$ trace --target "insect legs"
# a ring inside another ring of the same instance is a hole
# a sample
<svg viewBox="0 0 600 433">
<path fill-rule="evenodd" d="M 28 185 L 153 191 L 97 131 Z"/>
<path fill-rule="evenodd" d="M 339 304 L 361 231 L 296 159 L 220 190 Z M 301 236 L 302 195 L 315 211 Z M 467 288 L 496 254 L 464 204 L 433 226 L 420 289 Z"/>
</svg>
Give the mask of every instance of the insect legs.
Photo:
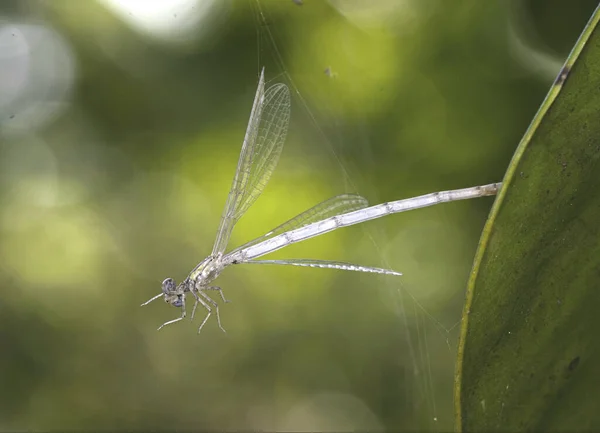
<svg viewBox="0 0 600 433">
<path fill-rule="evenodd" d="M 182 313 L 180 317 L 179 318 L 168 321 L 162 324 L 157 330 L 161 330 L 164 327 L 171 324 L 178 322 L 182 320 L 186 317 L 185 297 L 181 297 L 181 307 Z"/>
<path fill-rule="evenodd" d="M 197 306 L 201 304 L 208 312 L 205 318 L 201 324 L 198 329 L 198 333 L 200 333 L 203 327 L 211 315 L 212 313 L 212 308 L 207 304 L 209 303 L 213 306 L 216 312 L 217 318 L 217 322 L 220 329 L 224 332 L 226 331 L 221 324 L 219 311 L 218 304 L 203 291 L 208 290 L 215 290 L 219 292 L 223 301 L 227 303 L 231 301 L 225 299 L 221 288 L 214 286 L 209 286 L 207 287 L 193 288 L 191 292 L 195 298 L 195 303 L 192 312 L 191 316 L 191 320 L 193 320 Z"/>
</svg>

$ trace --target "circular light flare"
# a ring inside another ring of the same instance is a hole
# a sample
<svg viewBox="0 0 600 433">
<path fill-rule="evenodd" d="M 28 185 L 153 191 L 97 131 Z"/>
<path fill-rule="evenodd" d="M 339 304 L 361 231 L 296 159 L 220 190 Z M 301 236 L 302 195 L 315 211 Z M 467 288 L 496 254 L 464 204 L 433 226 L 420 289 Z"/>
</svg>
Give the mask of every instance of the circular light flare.
<svg viewBox="0 0 600 433">
<path fill-rule="evenodd" d="M 30 67 L 29 51 L 27 43 L 24 40 L 18 27 L 10 25 L 0 29 L 0 66 L 0 91 L 0 110 L 12 103 L 18 96 L 27 82 L 27 77 Z"/>
<path fill-rule="evenodd" d="M 7 23 L 0 26 L 0 126 L 2 135 L 17 135 L 31 132 L 47 124 L 59 115 L 67 106 L 76 75 L 74 55 L 67 41 L 55 30 L 45 25 L 22 23 Z"/>
<path fill-rule="evenodd" d="M 138 32 L 169 42 L 179 42 L 194 39 L 200 22 L 211 14 L 214 6 L 223 6 L 227 1 L 221 0 L 217 1 L 213 0 L 163 0 L 159 1 L 137 0 L 99 0 L 103 5 Z"/>
</svg>

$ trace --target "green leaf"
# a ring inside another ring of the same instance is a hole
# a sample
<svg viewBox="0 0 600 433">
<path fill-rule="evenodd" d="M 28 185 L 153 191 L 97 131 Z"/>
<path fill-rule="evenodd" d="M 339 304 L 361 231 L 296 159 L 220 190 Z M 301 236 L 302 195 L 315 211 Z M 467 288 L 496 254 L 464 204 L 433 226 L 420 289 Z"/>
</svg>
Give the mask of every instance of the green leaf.
<svg viewBox="0 0 600 433">
<path fill-rule="evenodd" d="M 600 271 L 600 31 L 596 28 L 600 17 L 600 7 L 594 13 L 518 148 L 506 174 L 503 187 L 495 202 L 481 238 L 469 283 L 462 324 L 455 384 L 456 430 L 474 432 L 500 431 L 600 430 Z"/>
</svg>

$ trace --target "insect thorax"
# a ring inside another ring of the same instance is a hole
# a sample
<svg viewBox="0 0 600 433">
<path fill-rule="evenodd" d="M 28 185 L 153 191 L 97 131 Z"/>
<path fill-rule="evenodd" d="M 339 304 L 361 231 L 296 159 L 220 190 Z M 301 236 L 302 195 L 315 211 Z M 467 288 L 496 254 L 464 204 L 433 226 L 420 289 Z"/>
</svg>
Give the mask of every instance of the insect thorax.
<svg viewBox="0 0 600 433">
<path fill-rule="evenodd" d="M 186 282 L 189 286 L 185 290 L 189 291 L 193 285 L 200 286 L 205 286 L 218 277 L 223 268 L 221 255 L 214 257 L 209 257 L 202 262 L 188 277 Z"/>
</svg>

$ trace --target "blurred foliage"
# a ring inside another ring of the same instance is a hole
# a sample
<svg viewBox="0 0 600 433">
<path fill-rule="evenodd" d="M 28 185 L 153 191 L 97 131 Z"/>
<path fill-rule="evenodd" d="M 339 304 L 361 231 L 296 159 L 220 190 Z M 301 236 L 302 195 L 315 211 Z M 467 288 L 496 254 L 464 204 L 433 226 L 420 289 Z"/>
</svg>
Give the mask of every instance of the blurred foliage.
<svg viewBox="0 0 600 433">
<path fill-rule="evenodd" d="M 599 195 L 600 127 L 597 121 L 600 111 L 597 90 L 600 86 L 600 35 L 597 27 L 600 13 L 597 9 L 515 154 L 484 233 L 469 286 L 461 341 L 457 383 L 457 426 L 460 431 L 593 431 L 600 427 L 600 417 L 596 395 L 600 378 L 598 366 L 599 341 L 594 331 L 598 326 L 597 306 L 600 300 L 597 287 L 600 264 L 600 239 L 596 225 L 600 208 Z"/>
<path fill-rule="evenodd" d="M 220 308 L 226 335 L 211 320 L 198 337 L 195 324 L 181 323 L 156 333 L 156 327 L 179 312 L 159 302 L 140 309 L 139 304 L 159 292 L 161 280 L 170 276 L 180 281 L 210 250 L 245 131 L 260 66 L 265 65 L 269 82 L 285 81 L 292 90 L 292 123 L 281 162 L 264 193 L 233 233 L 232 247 L 261 234 L 316 203 L 341 192 L 358 192 L 373 203 L 501 180 L 515 147 L 554 78 L 538 65 L 561 63 L 597 2 L 474 0 L 451 2 L 411 0 L 381 2 L 305 0 L 302 6 L 283 0 L 200 1 L 184 13 L 174 6 L 162 15 L 154 32 L 138 20 L 156 2 L 136 2 L 146 10 L 123 12 L 115 1 L 7 0 L 0 3 L 0 248 L 4 298 L 0 306 L 0 429 L 20 429 L 361 430 L 450 430 L 453 424 L 452 381 L 458 325 L 469 269 L 491 199 L 443 205 L 348 228 L 283 250 L 271 257 L 310 257 L 392 267 L 405 273 L 401 279 L 322 270 L 247 266 L 227 269 L 218 281 L 232 303 Z"/>
</svg>

